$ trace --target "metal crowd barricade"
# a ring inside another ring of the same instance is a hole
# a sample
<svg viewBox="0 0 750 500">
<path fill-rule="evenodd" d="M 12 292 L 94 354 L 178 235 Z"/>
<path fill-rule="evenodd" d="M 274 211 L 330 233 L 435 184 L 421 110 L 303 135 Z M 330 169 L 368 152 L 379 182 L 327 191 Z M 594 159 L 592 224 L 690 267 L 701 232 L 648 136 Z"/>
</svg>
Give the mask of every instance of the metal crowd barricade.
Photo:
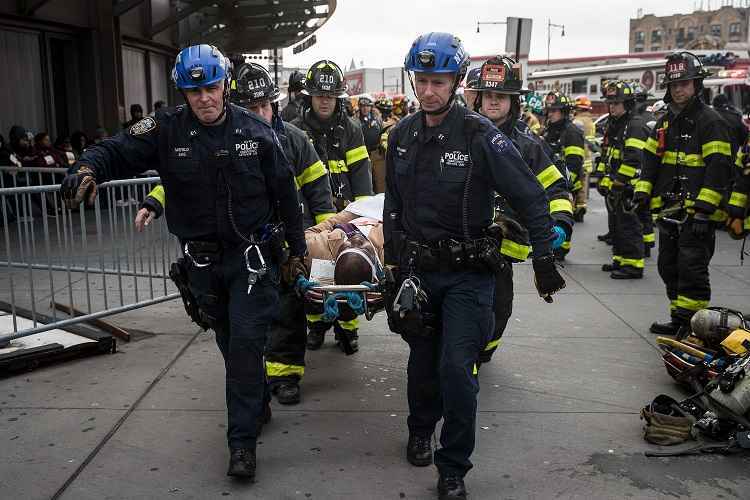
<svg viewBox="0 0 750 500">
<path fill-rule="evenodd" d="M 159 181 L 158 177 L 118 180 L 100 184 L 94 207 L 65 208 L 59 194 L 59 181 L 46 185 L 37 185 L 47 175 L 60 175 L 66 172 L 38 172 L 34 169 L 27 172 L 15 172 L 14 185 L 0 188 L 0 207 L 2 211 L 0 222 L 0 303 L 0 313 L 12 315 L 13 333 L 0 332 L 0 346 L 19 338 L 175 299 L 180 296 L 168 276 L 170 264 L 181 255 L 177 239 L 168 233 L 164 217 L 154 221 L 141 234 L 136 231 L 134 221 L 140 202 Z M 33 327 L 19 327 L 18 318 L 26 314 Z M 67 311 L 70 316 L 60 316 L 58 309 Z M 1 176 L 11 175 L 5 168 Z"/>
</svg>

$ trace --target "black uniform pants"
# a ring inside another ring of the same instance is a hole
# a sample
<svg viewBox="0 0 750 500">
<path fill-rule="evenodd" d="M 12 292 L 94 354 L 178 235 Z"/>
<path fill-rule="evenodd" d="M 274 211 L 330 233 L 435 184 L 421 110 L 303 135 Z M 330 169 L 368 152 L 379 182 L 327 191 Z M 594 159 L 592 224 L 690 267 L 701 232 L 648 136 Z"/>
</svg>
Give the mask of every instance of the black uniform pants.
<svg viewBox="0 0 750 500">
<path fill-rule="evenodd" d="M 653 248 L 655 245 L 655 236 L 654 225 L 650 210 L 648 209 L 640 209 L 638 213 L 642 226 L 643 230 L 643 234 L 644 248 Z"/>
<path fill-rule="evenodd" d="M 306 323 L 304 303 L 302 298 L 298 297 L 293 289 L 282 285 L 280 296 L 280 313 L 279 320 L 272 325 L 269 342 L 266 352 L 266 371 L 270 384 L 288 381 L 299 381 L 304 374 L 306 345 Z"/>
<path fill-rule="evenodd" d="M 411 434 L 427 437 L 431 435 L 440 419 L 444 420 L 440 438 L 441 448 L 435 452 L 435 464 L 441 474 L 455 474 L 463 477 L 473 466 L 469 459 L 475 444 L 477 397 L 479 386 L 476 374 L 479 355 L 492 335 L 494 319 L 493 313 L 495 280 L 492 274 L 465 271 L 461 272 L 431 272 L 417 273 L 430 300 L 429 309 L 439 314 L 441 318 L 438 333 L 432 336 L 407 336 L 410 349 L 408 365 L 408 397 L 410 414 L 407 423 Z"/>
<path fill-rule="evenodd" d="M 265 376 L 263 353 L 270 326 L 277 319 L 279 310 L 279 270 L 275 264 L 270 264 L 267 274 L 256 283 L 248 295 L 248 274 L 243 256 L 244 248 L 240 247 L 224 251 L 215 263 L 201 269 L 191 264 L 188 273 L 190 288 L 200 308 L 212 318 L 211 324 L 216 334 L 216 341 L 224 359 L 226 374 L 226 401 L 228 412 L 227 439 L 230 448 L 254 448 L 265 404 L 270 399 Z M 258 267 L 258 262 L 252 262 L 254 268 Z"/>
<path fill-rule="evenodd" d="M 614 221 L 613 246 L 613 261 L 618 263 L 622 267 L 626 267 L 643 270 L 644 265 L 644 253 L 643 230 L 639 214 L 637 212 L 625 210 L 622 201 L 618 200 L 613 203 Z"/>
<path fill-rule="evenodd" d="M 692 224 L 688 222 L 680 226 L 674 224 L 661 222 L 659 228 L 658 271 L 666 286 L 666 292 L 670 302 L 670 310 L 673 321 L 686 324 L 695 312 L 708 306 L 711 294 L 708 267 L 715 250 L 715 231 L 712 229 L 708 237 L 696 237 L 692 230 Z"/>
</svg>

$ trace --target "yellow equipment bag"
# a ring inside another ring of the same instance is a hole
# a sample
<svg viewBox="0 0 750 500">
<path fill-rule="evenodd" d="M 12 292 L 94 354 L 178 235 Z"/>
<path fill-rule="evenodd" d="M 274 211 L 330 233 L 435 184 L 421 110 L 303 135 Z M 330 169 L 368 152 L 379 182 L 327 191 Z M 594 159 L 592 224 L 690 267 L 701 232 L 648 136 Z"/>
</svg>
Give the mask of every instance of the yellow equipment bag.
<svg viewBox="0 0 750 500">
<path fill-rule="evenodd" d="M 736 329 L 728 336 L 720 344 L 725 351 L 729 354 L 744 355 L 748 350 L 746 346 L 750 345 L 750 332 L 742 329 Z"/>
</svg>

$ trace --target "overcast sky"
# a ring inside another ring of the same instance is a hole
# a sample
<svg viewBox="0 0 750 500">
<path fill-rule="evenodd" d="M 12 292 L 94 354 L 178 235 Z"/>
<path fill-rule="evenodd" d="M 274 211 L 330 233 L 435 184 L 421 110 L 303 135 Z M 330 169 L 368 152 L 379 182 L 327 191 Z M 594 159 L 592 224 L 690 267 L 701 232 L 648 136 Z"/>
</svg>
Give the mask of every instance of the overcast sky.
<svg viewBox="0 0 750 500">
<path fill-rule="evenodd" d="M 552 28 L 550 57 L 555 58 L 624 53 L 628 51 L 629 18 L 636 18 L 638 8 L 642 8 L 644 14 L 667 15 L 692 12 L 701 1 L 689 0 L 634 1 L 582 0 L 555 1 L 551 0 L 522 1 L 486 0 L 337 0 L 337 8 L 331 19 L 317 32 L 317 44 L 301 53 L 293 56 L 291 49 L 285 49 L 285 66 L 309 66 L 312 62 L 324 58 L 331 58 L 346 70 L 353 58 L 359 68 L 362 60 L 366 67 L 383 67 L 400 66 L 413 40 L 421 33 L 432 31 L 446 31 L 459 35 L 471 55 L 487 55 L 504 51 L 505 41 L 505 25 L 481 26 L 481 33 L 476 33 L 476 21 L 505 21 L 507 16 L 531 18 L 533 22 L 530 53 L 531 59 L 543 59 L 547 57 L 547 21 L 565 26 L 565 36 L 561 38 L 559 29 Z M 714 9 L 721 5 L 722 0 L 711 0 L 710 5 Z M 704 10 L 710 2 L 703 0 Z M 742 2 L 735 0 L 735 6 Z"/>
</svg>

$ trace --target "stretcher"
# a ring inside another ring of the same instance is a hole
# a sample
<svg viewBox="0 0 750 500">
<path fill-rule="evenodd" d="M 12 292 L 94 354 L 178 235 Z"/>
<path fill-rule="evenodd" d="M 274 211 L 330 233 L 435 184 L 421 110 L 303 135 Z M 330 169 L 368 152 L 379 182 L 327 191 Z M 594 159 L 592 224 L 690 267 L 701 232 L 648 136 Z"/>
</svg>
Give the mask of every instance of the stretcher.
<svg viewBox="0 0 750 500">
<path fill-rule="evenodd" d="M 368 321 L 372 319 L 376 313 L 384 309 L 385 305 L 381 291 L 381 285 L 377 284 L 345 285 L 325 285 L 315 284 L 306 289 L 304 296 L 305 301 L 315 304 L 319 307 L 325 308 L 326 304 L 333 300 L 339 305 L 351 307 L 351 300 L 342 294 L 355 294 L 360 298 L 363 310 L 362 314 Z"/>
</svg>

